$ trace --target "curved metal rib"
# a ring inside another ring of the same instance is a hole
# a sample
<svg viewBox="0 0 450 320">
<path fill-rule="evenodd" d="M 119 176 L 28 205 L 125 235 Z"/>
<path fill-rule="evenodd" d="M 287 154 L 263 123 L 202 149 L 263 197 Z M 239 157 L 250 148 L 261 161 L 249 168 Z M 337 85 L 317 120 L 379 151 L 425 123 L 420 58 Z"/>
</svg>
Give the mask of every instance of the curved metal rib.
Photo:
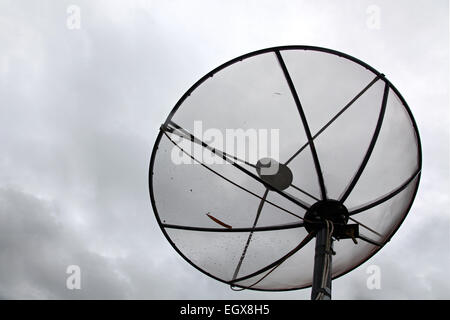
<svg viewBox="0 0 450 320">
<path fill-rule="evenodd" d="M 349 210 L 349 216 L 354 215 L 372 208 L 390 199 L 402 191 L 420 174 L 421 170 L 419 169 L 401 185 L 397 188 L 393 190 L 376 200 L 361 206 L 360 207 Z"/>
<path fill-rule="evenodd" d="M 292 184 L 290 184 L 290 188 L 291 187 L 295 189 L 308 196 L 316 201 L 321 201 L 318 198 L 303 190 L 296 186 Z"/>
<path fill-rule="evenodd" d="M 297 222 L 299 223 L 294 223 L 279 225 L 259 227 L 237 228 L 230 228 L 232 229 L 224 228 L 211 228 L 203 227 L 185 226 L 181 225 L 167 224 L 164 223 L 161 225 L 165 228 L 183 230 L 191 231 L 210 232 L 258 232 L 269 231 L 284 230 L 298 228 L 305 226 L 303 222 Z"/>
<path fill-rule="evenodd" d="M 384 74 L 379 74 L 365 87 L 349 102 L 326 124 L 312 137 L 312 140 L 314 140 L 322 133 L 341 115 L 360 97 L 374 84 L 381 78 L 384 77 Z M 303 146 L 288 159 L 284 164 L 287 165 L 306 148 L 309 144 L 309 142 L 306 142 Z"/>
<path fill-rule="evenodd" d="M 297 246 L 285 255 L 279 259 L 268 265 L 250 274 L 233 280 L 228 282 L 228 284 L 232 285 L 236 285 L 237 282 L 240 282 L 249 279 L 262 273 L 272 268 L 277 267 L 287 259 L 308 244 L 311 239 L 314 238 L 315 234 L 314 232 L 310 232 Z"/>
<path fill-rule="evenodd" d="M 311 151 L 315 166 L 320 188 L 321 194 L 323 200 L 327 199 L 326 190 L 323 175 L 317 153 L 305 114 L 296 90 L 292 80 L 280 52 L 279 51 L 275 51 L 276 56 L 278 60 L 285 77 L 298 110 L 301 118 Z"/>
<path fill-rule="evenodd" d="M 380 110 L 379 116 L 375 130 L 368 148 L 364 157 L 356 173 L 344 192 L 340 198 L 340 201 L 343 203 L 347 198 L 350 194 L 363 172 L 369 160 L 379 135 L 383 121 L 386 108 L 389 91 L 389 83 L 385 81 L 385 86 L 383 95 L 382 104 Z"/>
<path fill-rule="evenodd" d="M 241 267 L 243 261 L 246 255 L 248 247 L 252 238 L 254 230 L 253 232 L 252 230 L 249 234 L 248 238 L 244 247 L 242 254 L 233 274 L 233 278 L 234 280 L 237 276 Z M 255 228 L 260 216 L 264 203 L 269 191 L 269 189 L 266 189 L 261 201 L 260 202 L 257 211 L 255 219 L 252 227 Z"/>
</svg>

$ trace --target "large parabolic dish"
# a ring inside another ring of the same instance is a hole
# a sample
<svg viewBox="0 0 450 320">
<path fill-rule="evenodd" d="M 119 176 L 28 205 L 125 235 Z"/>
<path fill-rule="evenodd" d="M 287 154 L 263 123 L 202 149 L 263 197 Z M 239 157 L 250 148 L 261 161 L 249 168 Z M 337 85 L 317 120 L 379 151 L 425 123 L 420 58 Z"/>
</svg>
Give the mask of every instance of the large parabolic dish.
<svg viewBox="0 0 450 320">
<path fill-rule="evenodd" d="M 332 279 L 343 275 L 366 261 L 388 242 L 404 220 L 411 207 L 418 188 L 421 171 L 421 150 L 418 130 L 409 107 L 401 95 L 385 76 L 356 58 L 333 50 L 307 46 L 286 46 L 266 49 L 247 54 L 225 63 L 204 76 L 183 95 L 161 127 L 151 157 L 149 175 L 150 196 L 156 218 L 165 236 L 178 253 L 193 266 L 209 276 L 238 288 L 275 291 L 305 288 L 312 285 L 314 264 L 314 213 L 333 212 L 328 218 L 334 222 L 336 230 L 343 226 L 356 225 L 355 233 L 348 237 L 334 237 Z M 246 135 L 249 150 L 264 137 L 275 137 L 276 157 L 246 157 L 232 148 L 226 148 L 227 131 Z M 277 163 L 278 172 L 266 176 L 260 171 Z M 256 141 L 251 135 L 257 133 Z"/>
</svg>

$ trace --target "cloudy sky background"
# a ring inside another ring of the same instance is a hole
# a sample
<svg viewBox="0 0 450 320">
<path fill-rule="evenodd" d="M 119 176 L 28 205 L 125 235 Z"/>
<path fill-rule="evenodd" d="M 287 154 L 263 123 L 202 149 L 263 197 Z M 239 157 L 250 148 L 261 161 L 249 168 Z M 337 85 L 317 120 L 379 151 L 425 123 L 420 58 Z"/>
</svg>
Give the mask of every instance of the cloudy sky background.
<svg viewBox="0 0 450 320">
<path fill-rule="evenodd" d="M 200 77 L 222 63 L 247 52 L 276 45 L 299 44 L 323 46 L 353 55 L 384 73 L 400 91 L 410 106 L 419 127 L 423 150 L 423 173 L 416 200 L 409 215 L 390 243 L 364 265 L 333 282 L 334 299 L 450 299 L 450 269 L 449 157 L 449 5 L 447 0 L 385 1 L 80 1 L 14 1 L 0 0 L 0 298 L 40 298 L 235 299 L 309 299 L 310 289 L 282 293 L 234 292 L 226 285 L 209 278 L 193 268 L 176 254 L 159 229 L 151 209 L 147 180 L 149 158 L 159 127 L 182 94 Z M 81 290 L 67 290 L 66 285 L 66 267 L 79 264 L 82 273 Z M 381 290 L 369 290 L 366 285 L 368 265 L 379 265 L 381 272 Z M 67 8 L 72 4 L 81 8 L 81 28 L 72 30 L 67 27 Z M 380 9 L 379 30 L 371 22 L 373 8 Z"/>
</svg>

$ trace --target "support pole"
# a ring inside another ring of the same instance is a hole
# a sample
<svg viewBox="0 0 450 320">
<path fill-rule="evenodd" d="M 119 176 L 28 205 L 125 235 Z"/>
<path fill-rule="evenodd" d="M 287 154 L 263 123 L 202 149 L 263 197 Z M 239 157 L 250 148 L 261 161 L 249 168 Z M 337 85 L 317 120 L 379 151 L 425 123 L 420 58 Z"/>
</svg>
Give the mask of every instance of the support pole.
<svg viewBox="0 0 450 320">
<path fill-rule="evenodd" d="M 317 232 L 315 250 L 314 267 L 311 300 L 331 300 L 331 280 L 332 258 L 331 252 L 332 248 L 332 238 L 328 239 L 328 231 L 326 225 Z M 329 248 L 327 248 L 327 242 L 329 242 Z"/>
</svg>

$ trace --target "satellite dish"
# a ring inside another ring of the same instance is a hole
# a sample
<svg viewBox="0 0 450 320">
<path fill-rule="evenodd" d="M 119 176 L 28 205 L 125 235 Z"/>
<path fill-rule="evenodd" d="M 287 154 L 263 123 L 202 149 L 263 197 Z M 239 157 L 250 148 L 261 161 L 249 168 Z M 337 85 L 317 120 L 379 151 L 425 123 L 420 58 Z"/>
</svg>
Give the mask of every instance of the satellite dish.
<svg viewBox="0 0 450 320">
<path fill-rule="evenodd" d="M 151 157 L 149 173 L 149 188 L 153 210 L 163 233 L 177 252 L 194 267 L 211 277 L 228 284 L 235 290 L 246 289 L 273 291 L 300 289 L 312 286 L 312 299 L 331 299 L 331 280 L 349 272 L 369 259 L 390 240 L 405 218 L 410 209 L 417 191 L 421 172 L 421 148 L 418 130 L 409 107 L 401 95 L 385 76 L 360 60 L 340 52 L 318 47 L 302 46 L 285 46 L 261 50 L 238 57 L 211 71 L 194 84 L 179 100 L 160 129 Z M 258 152 L 262 143 L 273 142 L 263 153 Z M 238 139 L 247 143 L 244 148 L 235 147 Z"/>
</svg>

